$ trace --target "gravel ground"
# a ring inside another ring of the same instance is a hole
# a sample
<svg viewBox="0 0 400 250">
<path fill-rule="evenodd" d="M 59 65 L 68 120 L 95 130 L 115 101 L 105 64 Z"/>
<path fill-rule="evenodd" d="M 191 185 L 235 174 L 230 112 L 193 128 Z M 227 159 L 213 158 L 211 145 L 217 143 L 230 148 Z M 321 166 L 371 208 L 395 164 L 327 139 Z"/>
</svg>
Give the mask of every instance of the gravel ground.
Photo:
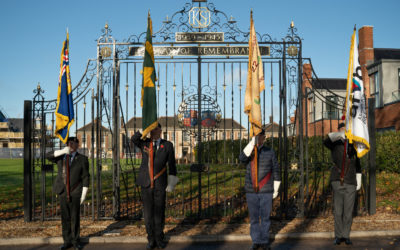
<svg viewBox="0 0 400 250">
<path fill-rule="evenodd" d="M 212 223 L 208 221 L 199 221 L 195 223 L 185 223 L 181 221 L 175 221 L 175 223 L 166 224 L 165 229 L 165 233 L 170 236 L 175 235 L 191 236 L 194 235 L 217 235 L 234 234 L 238 235 L 245 234 L 249 235 L 249 223 L 238 224 Z M 26 223 L 21 219 L 12 219 L 10 220 L 0 220 L 0 238 L 29 237 L 49 237 L 61 235 L 61 225 L 60 221 L 50 221 L 40 222 L 38 221 Z M 81 237 L 94 236 L 146 236 L 145 229 L 142 221 L 112 221 L 114 220 L 103 221 L 81 220 Z M 333 223 L 333 215 L 312 219 L 301 219 L 297 218 L 292 220 L 272 220 L 271 231 L 273 233 L 308 232 L 330 232 L 334 230 Z M 398 230 L 400 230 L 400 215 L 398 214 L 380 212 L 371 216 L 358 216 L 353 219 L 352 231 Z"/>
</svg>

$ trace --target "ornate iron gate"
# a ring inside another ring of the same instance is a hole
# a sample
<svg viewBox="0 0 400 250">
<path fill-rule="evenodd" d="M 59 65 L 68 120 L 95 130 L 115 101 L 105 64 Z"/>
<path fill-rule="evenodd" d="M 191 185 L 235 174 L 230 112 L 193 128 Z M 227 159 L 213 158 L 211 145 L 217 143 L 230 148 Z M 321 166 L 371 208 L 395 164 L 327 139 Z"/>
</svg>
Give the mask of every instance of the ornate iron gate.
<svg viewBox="0 0 400 250">
<path fill-rule="evenodd" d="M 248 140 L 249 123 L 242 110 L 247 72 L 247 49 L 249 33 L 239 29 L 237 22 L 209 2 L 188 3 L 164 21 L 160 30 L 153 34 L 157 78 L 157 93 L 158 115 L 163 125 L 163 136 L 174 143 L 179 165 L 178 171 L 181 182 L 174 193 L 167 196 L 167 215 L 178 217 L 198 216 L 203 217 L 227 215 L 236 216 L 244 212 L 245 205 L 243 193 L 244 169 L 237 161 L 238 155 Z M 107 24 L 97 42 L 97 57 L 89 60 L 85 74 L 73 90 L 76 119 L 75 130 L 81 141 L 81 151 L 90 157 L 91 192 L 82 210 L 82 215 L 93 219 L 108 218 L 141 217 L 141 204 L 138 189 L 134 184 L 136 177 L 135 172 L 140 164 L 140 154 L 129 141 L 131 134 L 141 127 L 140 90 L 145 34 L 133 35 L 121 42 L 114 39 Z M 280 40 L 272 39 L 270 35 L 257 33 L 262 55 L 266 86 L 270 86 L 270 91 L 265 90 L 261 98 L 264 124 L 270 123 L 271 130 L 266 143 L 277 152 L 281 169 L 283 184 L 275 215 L 289 217 L 310 215 L 327 210 L 327 196 L 329 188 L 326 178 L 329 158 L 314 145 L 314 153 L 309 151 L 308 121 L 307 100 L 311 92 L 305 92 L 303 85 L 306 80 L 314 84 L 319 81 L 314 73 L 303 77 L 303 64 L 312 60 L 302 58 L 302 42 L 295 27 L 291 23 L 287 36 Z M 33 102 L 32 139 L 33 218 L 50 219 L 59 216 L 57 200 L 51 189 L 54 172 L 53 166 L 47 163 L 44 157 L 46 151 L 62 147 L 54 137 L 54 112 L 56 100 L 46 101 L 42 95 L 43 90 L 38 86 Z M 322 106 L 330 105 L 341 111 L 343 102 L 329 102 L 321 95 Z M 316 137 L 312 139 L 316 145 L 322 145 L 322 139 Z M 125 81 L 125 94 L 120 88 Z M 133 107 L 133 115 L 128 112 Z"/>
</svg>

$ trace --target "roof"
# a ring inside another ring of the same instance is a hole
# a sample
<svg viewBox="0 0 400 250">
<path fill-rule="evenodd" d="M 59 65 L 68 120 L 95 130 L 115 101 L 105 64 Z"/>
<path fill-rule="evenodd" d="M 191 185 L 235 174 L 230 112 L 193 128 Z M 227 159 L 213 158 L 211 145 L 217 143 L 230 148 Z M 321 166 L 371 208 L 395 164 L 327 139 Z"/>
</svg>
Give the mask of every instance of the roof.
<svg viewBox="0 0 400 250">
<path fill-rule="evenodd" d="M 264 125 L 265 131 L 266 132 L 268 133 L 275 132 L 273 133 L 277 132 L 278 134 L 279 130 L 279 124 L 275 122 L 274 121 L 271 125 L 271 123 L 267 124 Z"/>
<path fill-rule="evenodd" d="M 165 117 L 165 116 L 159 118 L 159 121 L 162 127 L 166 127 L 168 122 L 168 127 L 173 127 L 174 125 L 174 119 L 175 121 L 175 126 L 178 127 L 178 119 L 176 116 L 175 119 L 171 116 L 172 117 Z M 127 128 L 134 128 L 141 129 L 142 127 L 142 117 L 132 117 L 127 123 Z M 136 121 L 136 125 L 135 123 Z M 123 126 L 122 124 L 121 126 Z"/>
<path fill-rule="evenodd" d="M 345 78 L 318 78 L 318 81 L 317 79 L 313 79 L 313 87 L 316 89 L 322 89 L 341 90 L 345 90 L 347 86 L 347 79 Z"/>
<path fill-rule="evenodd" d="M 233 129 L 241 129 L 245 130 L 247 128 L 243 127 L 243 123 L 242 126 L 237 122 L 231 118 L 226 118 L 225 121 L 226 119 L 225 125 L 227 130 L 230 129 L 232 129 L 232 120 L 233 122 Z M 224 119 L 221 119 L 220 126 L 219 124 L 219 129 L 223 129 L 224 123 Z"/>
<path fill-rule="evenodd" d="M 175 119 L 171 116 L 167 117 L 164 116 L 159 118 L 159 121 L 162 127 L 163 128 L 167 126 L 167 122 L 168 122 L 168 126 L 169 128 L 174 127 L 174 119 L 176 128 L 179 128 L 178 122 L 178 118 L 176 116 Z M 127 123 L 127 128 L 134 128 L 134 122 L 136 122 L 136 129 L 141 129 L 142 127 L 142 117 L 132 117 Z M 225 121 L 225 127 L 227 130 L 232 129 L 232 119 L 230 118 L 226 118 Z M 245 130 L 242 123 L 241 127 L 240 124 L 234 120 L 233 121 L 233 129 L 241 129 Z M 223 129 L 224 125 L 224 119 L 221 119 L 220 126 L 219 124 L 219 129 Z"/>
<path fill-rule="evenodd" d="M 87 124 L 82 127 L 77 130 L 79 131 L 91 131 L 92 127 L 92 123 L 89 123 Z M 100 130 L 105 131 L 109 131 L 111 130 L 103 126 L 101 126 L 102 129 Z M 96 121 L 94 122 L 95 124 L 96 126 Z"/>
<path fill-rule="evenodd" d="M 383 59 L 399 59 L 400 61 L 400 49 L 382 48 L 374 48 L 374 60 L 375 62 L 379 61 Z"/>
<path fill-rule="evenodd" d="M 3 114 L 3 113 L 0 109 L 0 122 L 6 122 L 7 120 L 7 118 L 5 114 Z"/>
</svg>

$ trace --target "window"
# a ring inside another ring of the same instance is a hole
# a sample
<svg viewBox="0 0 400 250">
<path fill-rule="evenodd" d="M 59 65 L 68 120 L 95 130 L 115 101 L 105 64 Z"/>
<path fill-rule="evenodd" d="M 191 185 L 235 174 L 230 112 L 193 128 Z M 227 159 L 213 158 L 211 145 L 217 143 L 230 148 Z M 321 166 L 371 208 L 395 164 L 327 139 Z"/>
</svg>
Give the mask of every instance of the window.
<svg viewBox="0 0 400 250">
<path fill-rule="evenodd" d="M 398 86 L 397 90 L 394 90 L 392 94 L 393 101 L 400 101 L 400 67 L 398 70 Z"/>
<path fill-rule="evenodd" d="M 309 118 L 309 122 L 314 122 L 314 117 L 315 105 L 314 101 L 315 103 L 315 97 L 313 96 L 308 100 L 309 104 L 308 102 Z"/>
<path fill-rule="evenodd" d="M 338 109 L 337 109 L 335 104 L 338 103 L 338 97 L 336 96 L 327 96 L 326 99 L 327 103 L 326 104 L 326 116 L 323 118 L 330 119 L 338 119 L 339 117 L 338 113 Z"/>
<path fill-rule="evenodd" d="M 8 148 L 8 143 L 7 142 L 3 142 L 3 148 Z"/>
<path fill-rule="evenodd" d="M 381 88 L 380 78 L 379 76 L 379 72 L 376 72 L 374 75 L 373 80 L 374 78 L 374 92 L 373 94 L 375 98 L 375 107 L 378 108 L 382 106 L 381 99 L 381 97 L 382 93 L 380 92 Z"/>
<path fill-rule="evenodd" d="M 398 90 L 400 90 L 400 67 L 398 70 Z"/>
<path fill-rule="evenodd" d="M 105 148 L 105 143 L 107 139 L 107 136 L 105 135 L 103 135 L 102 141 L 101 146 L 102 144 L 102 148 Z"/>
<path fill-rule="evenodd" d="M 108 138 L 108 136 L 103 134 L 102 136 L 101 143 L 101 148 L 105 148 L 106 142 L 106 141 Z M 94 138 L 94 148 L 96 148 L 97 139 L 95 135 Z"/>
<path fill-rule="evenodd" d="M 189 142 L 190 139 L 188 133 L 187 132 L 183 132 L 183 142 Z"/>
<path fill-rule="evenodd" d="M 188 147 L 183 147 L 182 152 L 183 157 L 187 155 L 189 150 L 188 151 Z"/>
<path fill-rule="evenodd" d="M 86 147 L 87 149 L 87 135 L 86 134 L 82 134 L 81 138 L 82 140 L 80 144 L 81 144 L 81 148 L 85 149 Z M 86 139 L 85 137 L 86 135 Z"/>
</svg>

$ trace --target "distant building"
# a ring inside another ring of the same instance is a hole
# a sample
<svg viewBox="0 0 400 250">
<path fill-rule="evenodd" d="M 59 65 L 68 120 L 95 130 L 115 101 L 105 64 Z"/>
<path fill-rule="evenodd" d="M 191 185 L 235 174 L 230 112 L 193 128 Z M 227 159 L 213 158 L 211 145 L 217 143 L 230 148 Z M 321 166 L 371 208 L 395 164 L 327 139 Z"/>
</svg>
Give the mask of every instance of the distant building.
<svg viewBox="0 0 400 250">
<path fill-rule="evenodd" d="M 194 149 L 197 142 L 195 137 L 190 135 L 179 126 L 177 117 L 164 117 L 159 117 L 159 121 L 162 127 L 162 138 L 170 141 L 174 144 L 175 150 L 175 155 L 176 159 L 184 159 L 187 161 L 194 161 Z M 216 131 L 212 134 L 203 139 L 203 141 L 212 140 L 237 140 L 240 138 L 247 139 L 247 130 L 237 122 L 228 117 L 226 120 L 222 119 Z M 142 121 L 141 117 L 132 117 L 127 123 L 128 138 L 129 144 L 134 131 L 142 131 Z M 120 152 L 128 152 L 125 147 L 124 149 L 126 138 L 124 129 L 121 129 L 121 139 L 120 137 L 121 145 Z M 140 157 L 140 151 L 136 148 L 134 152 L 136 157 Z M 132 143 L 129 148 L 133 148 Z M 124 157 L 124 153 L 122 153 L 122 157 Z"/>
<path fill-rule="evenodd" d="M 22 158 L 23 156 L 24 137 L 23 136 L 23 119 L 13 118 L 7 118 L 4 113 L 0 111 L 0 158 Z"/>
<path fill-rule="evenodd" d="M 368 98 L 375 97 L 375 126 L 378 131 L 394 130 L 400 131 L 400 49 L 378 48 L 373 47 L 373 26 L 363 26 L 358 32 L 359 42 L 358 46 L 360 66 L 361 66 L 365 93 L 368 108 Z M 330 105 L 338 102 L 338 96 L 345 98 L 347 85 L 347 79 L 337 78 L 326 78 L 312 79 L 312 70 L 310 64 L 303 64 L 303 80 L 302 89 L 307 101 L 303 101 L 303 128 L 308 122 L 308 136 L 319 135 L 325 135 L 332 131 L 336 131 L 337 127 L 342 115 L 342 110 L 338 110 L 338 105 Z M 289 126 L 293 130 L 297 130 L 291 134 L 298 134 L 299 121 L 293 117 Z M 306 132 L 304 129 L 304 136 Z"/>
<path fill-rule="evenodd" d="M 265 132 L 266 138 L 272 138 L 270 137 L 276 138 L 280 137 L 279 136 L 280 129 L 279 124 L 275 122 L 274 123 L 271 116 L 270 119 L 270 123 L 264 125 Z"/>
<path fill-rule="evenodd" d="M 161 137 L 170 141 L 174 144 L 176 159 L 180 159 L 189 162 L 194 161 L 194 149 L 197 142 L 195 137 L 190 135 L 179 127 L 177 118 L 171 117 L 160 117 L 159 121 L 162 127 L 162 133 Z M 123 158 L 130 156 L 137 158 L 141 158 L 141 151 L 131 143 L 131 137 L 133 136 L 134 132 L 138 130 L 142 132 L 142 117 L 134 117 L 129 120 L 126 125 L 128 136 L 126 136 L 125 127 L 121 126 L 120 131 L 120 157 Z M 203 141 L 212 140 L 230 140 L 247 139 L 248 133 L 246 129 L 234 120 L 228 118 L 220 122 L 219 126 L 215 132 L 203 139 Z M 80 142 L 80 150 L 86 155 L 91 156 L 92 152 L 91 145 L 92 131 L 92 124 L 90 123 L 78 129 L 77 136 Z M 112 138 L 111 131 L 102 125 L 102 137 L 101 141 L 102 145 L 102 155 L 110 159 L 112 156 Z M 96 149 L 96 144 L 93 145 Z"/>
<path fill-rule="evenodd" d="M 303 102 L 303 107 L 304 113 L 303 119 L 304 129 L 306 122 L 308 123 L 307 130 L 308 136 L 321 135 L 325 135 L 333 131 L 337 131 L 337 128 L 342 116 L 342 111 L 338 106 L 339 98 L 341 97 L 345 98 L 346 95 L 347 79 L 339 78 L 327 78 L 311 79 L 311 82 L 303 77 L 303 90 L 307 98 Z M 304 74 L 311 74 L 310 65 L 304 64 L 303 66 Z M 303 135 L 307 134 L 305 130 Z M 298 120 L 296 124 L 297 129 Z"/>
<path fill-rule="evenodd" d="M 92 123 L 90 123 L 82 127 L 77 130 L 77 137 L 80 143 L 80 150 L 81 152 L 89 157 L 91 157 L 93 152 L 92 151 L 92 138 L 94 138 L 94 155 L 96 158 L 96 121 L 94 124 L 95 127 L 94 131 L 94 135 L 92 135 Z M 112 156 L 112 137 L 111 133 L 109 129 L 103 126 L 101 126 L 101 149 L 102 147 L 101 153 L 101 157 L 106 158 L 111 158 Z"/>
<path fill-rule="evenodd" d="M 400 49 L 383 49 L 373 48 L 373 61 L 369 61 L 367 68 L 370 81 L 370 88 L 371 96 L 375 97 L 375 113 L 376 127 L 378 131 L 393 130 L 400 130 Z"/>
</svg>

